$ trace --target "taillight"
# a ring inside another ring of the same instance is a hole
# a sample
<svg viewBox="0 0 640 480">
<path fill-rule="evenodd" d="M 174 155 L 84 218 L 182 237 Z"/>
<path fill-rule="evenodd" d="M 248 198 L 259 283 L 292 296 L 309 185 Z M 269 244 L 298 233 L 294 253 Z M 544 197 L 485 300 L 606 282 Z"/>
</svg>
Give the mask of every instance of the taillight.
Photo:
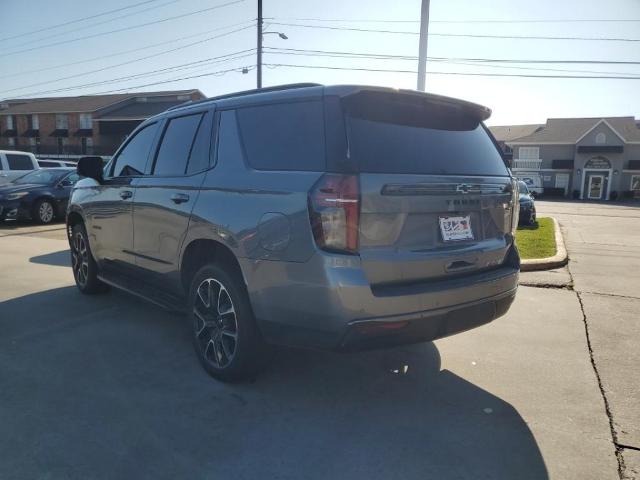
<svg viewBox="0 0 640 480">
<path fill-rule="evenodd" d="M 325 174 L 318 180 L 309 193 L 309 212 L 311 225 L 315 241 L 319 248 L 326 250 L 353 254 L 358 252 L 359 216 L 360 203 L 359 194 L 359 181 L 357 175 Z"/>
<path fill-rule="evenodd" d="M 519 222 L 519 191 L 518 182 L 514 179 L 512 179 L 512 197 L 511 228 L 511 232 L 514 236 Z"/>
</svg>

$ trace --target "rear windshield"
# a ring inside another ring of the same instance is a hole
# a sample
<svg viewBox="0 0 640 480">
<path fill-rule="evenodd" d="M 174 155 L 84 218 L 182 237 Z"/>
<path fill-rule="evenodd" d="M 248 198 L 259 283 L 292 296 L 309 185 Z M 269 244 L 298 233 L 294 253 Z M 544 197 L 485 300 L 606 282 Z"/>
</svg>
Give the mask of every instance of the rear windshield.
<svg viewBox="0 0 640 480">
<path fill-rule="evenodd" d="M 500 154 L 479 120 L 462 108 L 444 104 L 435 104 L 408 96 L 381 94 L 368 94 L 345 102 L 350 154 L 357 163 L 361 172 L 380 173 L 507 176 L 508 172 Z"/>
</svg>

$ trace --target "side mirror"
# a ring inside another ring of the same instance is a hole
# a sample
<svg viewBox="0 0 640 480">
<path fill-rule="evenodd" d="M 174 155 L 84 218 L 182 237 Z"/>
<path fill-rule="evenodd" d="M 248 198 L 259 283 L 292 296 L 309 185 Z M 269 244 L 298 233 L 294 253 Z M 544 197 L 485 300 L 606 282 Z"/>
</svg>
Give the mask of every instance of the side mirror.
<svg viewBox="0 0 640 480">
<path fill-rule="evenodd" d="M 99 183 L 102 183 L 103 179 L 103 161 L 102 157 L 96 156 L 87 156 L 79 159 L 77 166 L 77 172 L 80 176 L 85 177 L 91 178 L 95 180 Z"/>
</svg>

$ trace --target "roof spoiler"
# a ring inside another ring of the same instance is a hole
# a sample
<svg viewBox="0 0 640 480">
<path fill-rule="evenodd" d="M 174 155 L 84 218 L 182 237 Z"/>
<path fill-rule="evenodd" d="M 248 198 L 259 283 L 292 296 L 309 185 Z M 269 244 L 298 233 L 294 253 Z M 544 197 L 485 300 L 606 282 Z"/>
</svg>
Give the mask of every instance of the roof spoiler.
<svg viewBox="0 0 640 480">
<path fill-rule="evenodd" d="M 471 102 L 450 97 L 406 89 L 398 89 L 370 86 L 344 85 L 346 86 L 331 87 L 340 97 L 348 97 L 367 92 L 384 94 L 384 93 L 410 96 L 434 105 L 439 105 L 447 107 L 453 107 L 461 109 L 470 114 L 479 121 L 486 121 L 491 115 L 492 111 L 487 107 Z"/>
</svg>

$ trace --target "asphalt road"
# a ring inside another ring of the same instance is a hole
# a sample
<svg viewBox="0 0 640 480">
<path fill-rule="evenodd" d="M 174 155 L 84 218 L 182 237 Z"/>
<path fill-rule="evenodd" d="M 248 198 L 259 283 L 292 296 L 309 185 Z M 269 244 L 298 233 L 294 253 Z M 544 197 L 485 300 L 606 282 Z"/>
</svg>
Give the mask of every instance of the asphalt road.
<svg viewBox="0 0 640 480">
<path fill-rule="evenodd" d="M 80 295 L 73 285 L 63 228 L 0 227 L 0 479 L 56 478 L 198 478 L 364 479 L 383 478 L 422 479 L 619 479 L 619 467 L 605 404 L 588 348 L 583 311 L 577 294 L 569 289 L 521 287 L 511 312 L 490 325 L 436 342 L 397 349 L 347 355 L 280 348 L 269 369 L 251 383 L 231 386 L 218 383 L 205 374 L 193 353 L 184 319 L 117 291 L 94 297 Z"/>
</svg>

